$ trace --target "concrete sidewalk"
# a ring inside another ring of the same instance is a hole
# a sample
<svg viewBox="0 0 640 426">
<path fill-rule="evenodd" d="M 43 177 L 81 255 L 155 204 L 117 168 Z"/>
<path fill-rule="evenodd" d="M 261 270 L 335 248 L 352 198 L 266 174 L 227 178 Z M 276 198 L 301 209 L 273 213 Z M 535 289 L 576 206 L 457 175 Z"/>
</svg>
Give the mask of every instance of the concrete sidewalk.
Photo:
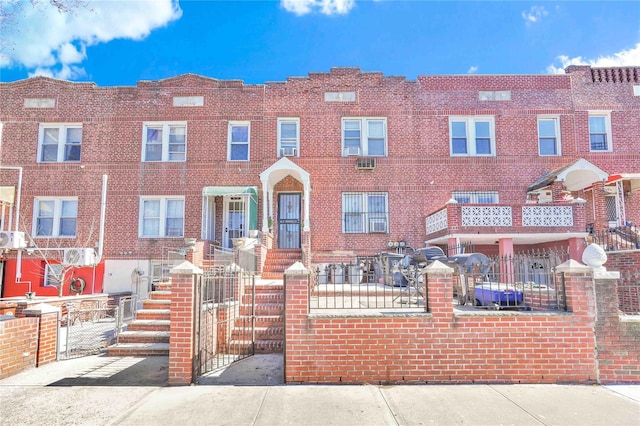
<svg viewBox="0 0 640 426">
<path fill-rule="evenodd" d="M 282 385 L 282 355 L 258 355 L 236 363 L 225 370 L 200 379 L 198 386 L 167 387 L 167 358 L 111 358 L 95 356 L 59 362 L 25 372 L 0 381 L 0 425 L 72 424 L 81 425 L 190 425 L 194 424 L 229 425 L 465 425 L 636 425 L 640 424 L 640 386 L 502 385 L 452 385 L 360 386 Z"/>
</svg>

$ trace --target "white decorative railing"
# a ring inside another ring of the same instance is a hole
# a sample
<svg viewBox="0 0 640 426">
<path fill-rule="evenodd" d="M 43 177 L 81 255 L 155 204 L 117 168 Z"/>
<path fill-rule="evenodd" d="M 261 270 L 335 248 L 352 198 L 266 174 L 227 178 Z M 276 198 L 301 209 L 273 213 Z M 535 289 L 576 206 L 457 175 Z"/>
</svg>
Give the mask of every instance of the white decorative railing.
<svg viewBox="0 0 640 426">
<path fill-rule="evenodd" d="M 462 226 L 480 227 L 487 226 L 512 226 L 512 209 L 508 206 L 472 206 L 466 207 L 462 206 Z"/>
<path fill-rule="evenodd" d="M 443 229 L 447 229 L 448 225 L 447 209 L 445 208 L 431 215 L 426 218 L 426 233 L 427 235 L 438 231 Z"/>
<path fill-rule="evenodd" d="M 572 206 L 522 206 L 522 226 L 540 227 L 561 226 L 573 226 L 573 210 Z"/>
</svg>

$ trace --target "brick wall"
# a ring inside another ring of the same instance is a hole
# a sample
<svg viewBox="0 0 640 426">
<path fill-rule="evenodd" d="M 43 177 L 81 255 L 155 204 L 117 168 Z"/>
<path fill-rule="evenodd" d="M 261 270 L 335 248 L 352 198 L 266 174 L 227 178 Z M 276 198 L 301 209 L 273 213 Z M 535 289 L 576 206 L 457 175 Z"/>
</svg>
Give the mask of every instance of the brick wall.
<svg viewBox="0 0 640 426">
<path fill-rule="evenodd" d="M 431 313 L 420 314 L 344 315 L 308 314 L 308 282 L 305 276 L 286 276 L 286 327 L 285 376 L 287 382 L 338 383 L 586 383 L 597 381 L 593 339 L 594 314 L 593 285 L 589 274 L 578 272 L 567 276 L 568 300 L 573 309 L 571 313 L 478 312 L 471 314 L 453 313 L 451 273 L 434 272 L 429 278 L 428 304 Z"/>
<path fill-rule="evenodd" d="M 11 376 L 25 370 L 36 366 L 36 358 L 38 346 L 38 318 L 18 318 L 5 321 L 0 321 L 0 379 Z"/>
</svg>

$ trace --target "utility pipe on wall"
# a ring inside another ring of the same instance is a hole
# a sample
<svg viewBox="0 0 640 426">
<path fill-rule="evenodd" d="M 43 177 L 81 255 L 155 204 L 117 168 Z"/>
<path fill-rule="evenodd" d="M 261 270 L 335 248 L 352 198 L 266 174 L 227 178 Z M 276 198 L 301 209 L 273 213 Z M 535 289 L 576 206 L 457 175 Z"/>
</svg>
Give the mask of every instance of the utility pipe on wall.
<svg viewBox="0 0 640 426">
<path fill-rule="evenodd" d="M 98 246 L 97 261 L 96 263 L 100 263 L 103 255 L 104 233 L 105 226 L 106 208 L 106 201 L 107 187 L 108 175 L 104 174 L 102 178 L 102 191 L 101 198 L 100 221 L 100 229 Z"/>
</svg>

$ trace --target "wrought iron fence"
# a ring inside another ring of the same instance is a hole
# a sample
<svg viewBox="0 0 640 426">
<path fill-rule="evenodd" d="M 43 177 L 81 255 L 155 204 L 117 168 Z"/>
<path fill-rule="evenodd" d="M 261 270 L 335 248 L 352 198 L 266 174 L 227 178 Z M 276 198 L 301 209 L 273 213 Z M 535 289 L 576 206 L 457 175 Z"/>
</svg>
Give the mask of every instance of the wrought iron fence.
<svg viewBox="0 0 640 426">
<path fill-rule="evenodd" d="M 628 315 L 640 315 L 640 272 L 637 267 L 635 270 L 628 269 L 621 271 L 620 279 L 618 282 L 618 297 L 619 309 L 624 313 Z"/>
<path fill-rule="evenodd" d="M 454 288 L 454 296 L 459 305 L 483 309 L 510 309 L 527 311 L 532 310 L 567 310 L 564 276 L 555 271 L 555 267 L 569 258 L 568 253 L 562 249 L 548 251 L 534 250 L 508 256 L 495 256 L 489 258 L 489 267 L 482 270 L 479 266 L 465 271 L 458 269 L 457 282 Z"/>
<path fill-rule="evenodd" d="M 216 370 L 238 360 L 251 356 L 254 352 L 255 316 L 255 276 L 237 269 L 221 268 L 213 268 L 204 272 L 196 288 L 195 299 L 197 303 L 194 334 L 195 338 L 195 344 L 194 377 L 200 377 L 208 372 Z"/>
<path fill-rule="evenodd" d="M 420 311 L 427 311 L 426 298 L 424 291 L 423 275 L 419 266 L 410 264 L 402 265 L 403 254 L 387 253 L 374 257 L 364 257 L 357 263 L 324 264 L 315 266 L 309 304 L 311 309 L 317 310 L 334 309 L 405 309 L 409 308 Z"/>
<path fill-rule="evenodd" d="M 609 228 L 605 230 L 595 230 L 593 224 L 587 226 L 587 231 L 593 237 L 593 242 L 601 246 L 606 251 L 635 250 L 640 248 L 640 229 L 634 225 L 621 226 Z"/>
</svg>

